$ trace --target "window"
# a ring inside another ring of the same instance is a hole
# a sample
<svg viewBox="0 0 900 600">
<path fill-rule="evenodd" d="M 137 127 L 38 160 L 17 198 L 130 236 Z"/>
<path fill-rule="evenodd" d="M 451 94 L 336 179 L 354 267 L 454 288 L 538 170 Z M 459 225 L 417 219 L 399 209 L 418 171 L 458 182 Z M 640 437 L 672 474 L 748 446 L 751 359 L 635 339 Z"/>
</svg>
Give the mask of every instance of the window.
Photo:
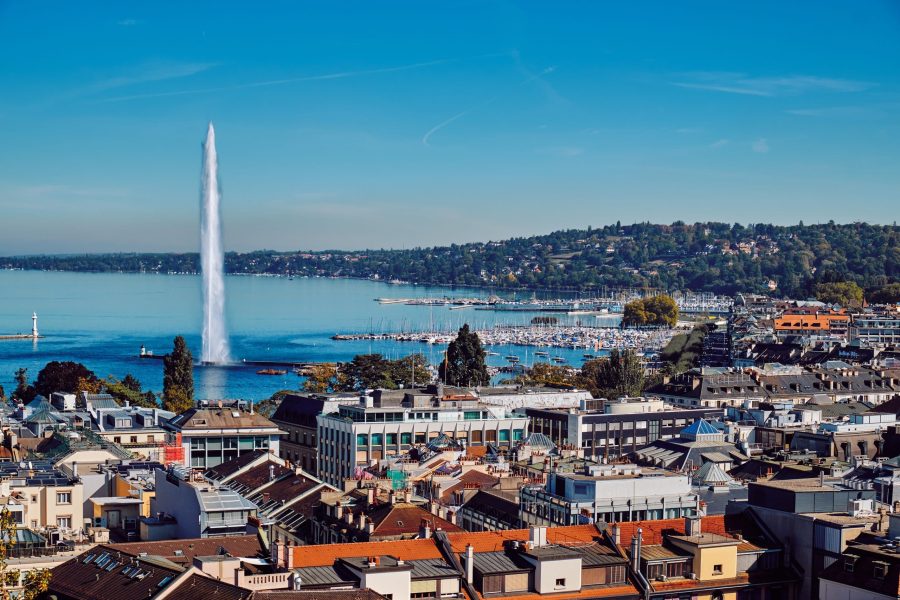
<svg viewBox="0 0 900 600">
<path fill-rule="evenodd" d="M 408 445 L 412 443 L 412 433 L 408 432 L 404 432 L 400 434 L 400 440 L 401 444 L 403 444 Z"/>
<path fill-rule="evenodd" d="M 844 570 L 849 573 L 853 573 L 855 569 L 855 565 L 858 558 L 858 556 L 849 555 L 845 557 L 844 564 Z"/>
<path fill-rule="evenodd" d="M 371 433 L 371 444 L 374 446 L 381 446 L 383 443 L 383 434 L 379 433 Z"/>
<path fill-rule="evenodd" d="M 882 580 L 886 577 L 889 567 L 887 563 L 875 561 L 874 564 L 874 577 L 877 579 Z"/>
<path fill-rule="evenodd" d="M 152 434 L 151 434 L 147 436 L 147 442 L 150 443 L 154 443 L 155 441 L 155 436 Z"/>
<path fill-rule="evenodd" d="M 564 578 L 557 578 L 555 582 L 556 587 L 564 587 L 566 583 L 566 579 Z"/>
<path fill-rule="evenodd" d="M 499 441 L 502 442 L 509 442 L 510 440 L 510 430 L 505 429 L 501 429 L 500 431 L 499 429 Z"/>
<path fill-rule="evenodd" d="M 397 434 L 395 433 L 388 433 L 387 432 L 386 437 L 387 444 L 393 446 L 397 445 Z"/>
<path fill-rule="evenodd" d="M 71 526 L 71 516 L 58 516 L 56 522 L 57 520 L 57 526 L 61 529 L 69 529 Z"/>
<path fill-rule="evenodd" d="M 113 441 L 117 444 L 121 443 L 121 436 L 114 436 Z"/>
<path fill-rule="evenodd" d="M 57 504 L 71 504 L 71 491 L 66 491 L 64 492 L 57 492 Z"/>
<path fill-rule="evenodd" d="M 723 573 L 723 568 L 722 564 L 715 564 L 713 567 L 713 575 L 722 575 Z"/>
<path fill-rule="evenodd" d="M 366 434 L 357 434 L 356 439 L 357 437 L 357 445 L 360 446 L 368 446 L 368 435 Z"/>
<path fill-rule="evenodd" d="M 134 444 L 138 443 L 138 437 L 136 436 L 130 436 L 130 443 Z"/>
</svg>

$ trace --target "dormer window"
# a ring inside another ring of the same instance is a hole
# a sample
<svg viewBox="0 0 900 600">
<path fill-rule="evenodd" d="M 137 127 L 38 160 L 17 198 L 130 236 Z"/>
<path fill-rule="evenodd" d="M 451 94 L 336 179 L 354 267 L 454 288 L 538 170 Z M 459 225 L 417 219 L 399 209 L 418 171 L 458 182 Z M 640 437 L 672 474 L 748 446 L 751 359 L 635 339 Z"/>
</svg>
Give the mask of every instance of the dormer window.
<svg viewBox="0 0 900 600">
<path fill-rule="evenodd" d="M 888 563 L 877 561 L 874 564 L 873 576 L 876 579 L 882 580 L 886 578 L 889 566 Z"/>
<path fill-rule="evenodd" d="M 856 563 L 859 557 L 854 555 L 847 555 L 844 560 L 844 568 L 845 572 L 852 573 L 854 572 Z"/>
<path fill-rule="evenodd" d="M 194 419 L 191 421 L 192 425 L 199 426 L 206 426 L 208 422 L 204 419 Z"/>
</svg>

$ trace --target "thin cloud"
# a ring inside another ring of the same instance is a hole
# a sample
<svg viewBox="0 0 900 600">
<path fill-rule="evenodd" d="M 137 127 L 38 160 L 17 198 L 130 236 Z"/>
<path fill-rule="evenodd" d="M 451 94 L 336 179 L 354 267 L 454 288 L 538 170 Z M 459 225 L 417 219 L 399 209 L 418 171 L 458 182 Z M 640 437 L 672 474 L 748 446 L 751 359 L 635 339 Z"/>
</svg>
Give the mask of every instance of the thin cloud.
<svg viewBox="0 0 900 600">
<path fill-rule="evenodd" d="M 133 18 L 128 18 L 117 21 L 116 25 L 124 27 L 130 27 L 135 26 L 140 22 Z"/>
<path fill-rule="evenodd" d="M 770 148 L 766 139 L 764 138 L 760 138 L 753 142 L 751 147 L 754 153 L 768 153 Z"/>
<path fill-rule="evenodd" d="M 543 155 L 553 156 L 566 158 L 579 156 L 584 154 L 584 148 L 573 146 L 550 146 L 548 147 L 543 147 L 535 149 L 536 153 Z"/>
<path fill-rule="evenodd" d="M 836 117 L 859 116 L 878 113 L 879 111 L 870 107 L 860 106 L 838 106 L 836 107 L 831 107 L 796 109 L 787 110 L 786 113 L 797 116 L 810 117 Z"/>
<path fill-rule="evenodd" d="M 363 76 L 400 72 L 457 62 L 464 59 L 449 58 L 374 69 L 346 71 L 290 78 L 268 80 L 223 86 L 131 95 L 108 98 L 101 101 L 105 103 L 131 101 L 135 100 L 223 92 L 315 81 L 334 80 Z M 475 58 L 483 58 L 504 55 L 505 53 L 500 54 L 486 54 Z"/>
<path fill-rule="evenodd" d="M 724 147 L 729 144 L 729 140 L 723 138 L 709 144 L 709 147 L 714 149 L 718 149 Z"/>
<path fill-rule="evenodd" d="M 875 84 L 863 81 L 822 77 L 806 75 L 798 75 L 778 77 L 755 77 L 742 73 L 712 72 L 694 72 L 681 74 L 677 76 L 682 81 L 671 81 L 671 85 L 682 88 L 702 90 L 733 94 L 767 97 L 799 95 L 814 92 L 847 93 L 860 92 L 872 88 Z"/>
</svg>

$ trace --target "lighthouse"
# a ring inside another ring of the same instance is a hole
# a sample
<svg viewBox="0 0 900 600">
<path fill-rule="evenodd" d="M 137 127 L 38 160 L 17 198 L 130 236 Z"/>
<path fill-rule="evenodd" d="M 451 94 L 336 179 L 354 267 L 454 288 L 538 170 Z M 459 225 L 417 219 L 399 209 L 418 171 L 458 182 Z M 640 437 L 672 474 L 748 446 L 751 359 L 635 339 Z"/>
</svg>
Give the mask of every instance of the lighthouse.
<svg viewBox="0 0 900 600">
<path fill-rule="evenodd" d="M 34 338 L 38 338 L 39 336 L 37 322 L 37 317 L 36 312 L 33 312 L 32 320 L 33 322 L 32 333 L 32 337 Z"/>
</svg>

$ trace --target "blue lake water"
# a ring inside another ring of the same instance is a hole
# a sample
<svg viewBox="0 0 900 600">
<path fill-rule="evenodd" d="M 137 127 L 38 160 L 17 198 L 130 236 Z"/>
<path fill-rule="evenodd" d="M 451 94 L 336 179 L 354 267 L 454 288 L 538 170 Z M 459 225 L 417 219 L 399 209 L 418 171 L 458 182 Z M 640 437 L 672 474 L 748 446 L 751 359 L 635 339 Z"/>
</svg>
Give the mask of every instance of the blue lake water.
<svg viewBox="0 0 900 600">
<path fill-rule="evenodd" d="M 8 392 L 15 388 L 13 373 L 20 367 L 27 368 L 31 379 L 50 360 L 71 360 L 81 362 L 101 377 L 132 374 L 157 393 L 162 389 L 162 361 L 137 358 L 141 345 L 159 355 L 170 351 L 174 335 L 183 335 L 196 358 L 200 350 L 201 304 L 200 280 L 198 276 L 0 271 L 0 334 L 30 332 L 32 311 L 39 316 L 40 340 L 0 340 L 0 383 Z M 226 310 L 234 360 L 345 361 L 360 353 L 379 352 L 392 359 L 421 351 L 433 363 L 440 362 L 445 346 L 410 342 L 378 341 L 331 341 L 333 334 L 376 331 L 455 330 L 465 322 L 476 328 L 502 323 L 527 324 L 536 314 L 483 311 L 376 303 L 373 298 L 405 298 L 488 295 L 488 291 L 390 284 L 358 280 L 232 276 L 226 277 Z M 229 398 L 262 399 L 281 389 L 298 389 L 302 380 L 290 371 L 284 376 L 257 376 L 257 367 L 195 368 L 196 395 L 201 398 Z M 534 348 L 503 346 L 491 349 L 501 355 L 488 357 L 491 365 L 508 364 L 503 357 L 514 354 L 530 365 Z M 566 358 L 571 365 L 581 364 L 582 350 L 553 350 L 552 355 Z M 556 315 L 562 323 L 574 323 L 578 316 Z"/>
</svg>

